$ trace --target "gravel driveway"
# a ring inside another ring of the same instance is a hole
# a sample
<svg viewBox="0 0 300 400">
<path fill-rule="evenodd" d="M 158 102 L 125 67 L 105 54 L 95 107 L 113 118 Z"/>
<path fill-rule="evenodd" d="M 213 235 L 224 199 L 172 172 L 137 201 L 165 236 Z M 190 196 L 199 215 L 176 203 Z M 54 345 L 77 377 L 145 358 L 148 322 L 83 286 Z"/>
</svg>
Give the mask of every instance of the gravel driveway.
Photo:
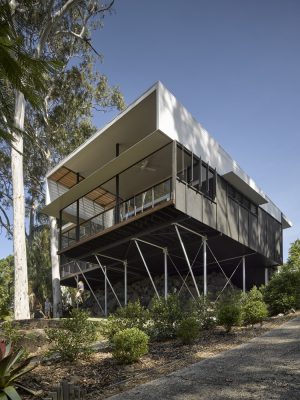
<svg viewBox="0 0 300 400">
<path fill-rule="evenodd" d="M 170 399 L 181 400 L 207 399 L 211 400 L 226 399 L 251 399 L 270 400 L 274 399 L 289 400 L 300 400 L 300 318 L 296 318 L 278 328 L 271 331 L 264 335 L 254 339 L 250 342 L 211 358 L 189 366 L 176 372 L 146 384 L 138 386 L 132 390 L 110 397 L 109 400 L 166 400 Z"/>
</svg>

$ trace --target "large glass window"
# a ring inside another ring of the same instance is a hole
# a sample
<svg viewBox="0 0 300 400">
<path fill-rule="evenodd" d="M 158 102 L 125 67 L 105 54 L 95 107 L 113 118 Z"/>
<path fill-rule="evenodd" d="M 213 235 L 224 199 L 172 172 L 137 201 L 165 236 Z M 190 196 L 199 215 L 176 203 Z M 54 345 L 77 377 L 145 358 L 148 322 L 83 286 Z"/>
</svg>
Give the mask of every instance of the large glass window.
<svg viewBox="0 0 300 400">
<path fill-rule="evenodd" d="M 210 167 L 207 163 L 203 162 L 199 157 L 186 149 L 182 145 L 178 144 L 177 149 L 177 178 L 209 197 L 213 199 L 216 194 L 216 171 Z"/>
</svg>

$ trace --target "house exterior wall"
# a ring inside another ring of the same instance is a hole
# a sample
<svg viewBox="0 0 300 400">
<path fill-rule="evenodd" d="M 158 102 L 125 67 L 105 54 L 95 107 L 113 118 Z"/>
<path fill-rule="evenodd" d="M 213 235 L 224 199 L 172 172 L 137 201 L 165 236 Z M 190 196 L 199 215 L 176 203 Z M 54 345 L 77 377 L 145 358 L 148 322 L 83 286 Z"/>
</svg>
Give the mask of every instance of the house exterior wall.
<svg viewBox="0 0 300 400">
<path fill-rule="evenodd" d="M 234 200 L 228 194 L 228 184 L 222 177 L 218 176 L 216 188 L 216 196 L 214 200 L 211 200 L 185 183 L 177 180 L 176 185 L 175 207 L 186 214 L 225 235 L 233 239 L 255 251 L 263 255 L 276 264 L 282 263 L 282 226 L 279 222 L 259 206 L 256 215 L 252 213 Z"/>
</svg>

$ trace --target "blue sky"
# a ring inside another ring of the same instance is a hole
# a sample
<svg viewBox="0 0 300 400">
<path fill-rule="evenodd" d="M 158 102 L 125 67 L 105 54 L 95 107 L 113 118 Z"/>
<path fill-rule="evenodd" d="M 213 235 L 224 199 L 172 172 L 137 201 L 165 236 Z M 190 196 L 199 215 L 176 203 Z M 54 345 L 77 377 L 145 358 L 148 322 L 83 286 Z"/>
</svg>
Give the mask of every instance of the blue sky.
<svg viewBox="0 0 300 400">
<path fill-rule="evenodd" d="M 128 105 L 158 79 L 164 84 L 258 184 L 294 223 L 293 228 L 284 231 L 284 252 L 286 257 L 289 244 L 300 236 L 300 178 L 300 134 L 299 130 L 300 110 L 300 0 L 292 0 L 115 0 L 115 11 L 104 19 L 104 28 L 94 35 L 94 45 L 104 56 L 104 62 L 99 67 L 100 71 L 106 73 L 111 83 L 119 85 Z M 99 127 L 112 118 L 113 114 L 95 115 L 95 124 Z M 0 248 L 0 258 L 11 252 L 11 245 L 3 239 Z"/>
</svg>

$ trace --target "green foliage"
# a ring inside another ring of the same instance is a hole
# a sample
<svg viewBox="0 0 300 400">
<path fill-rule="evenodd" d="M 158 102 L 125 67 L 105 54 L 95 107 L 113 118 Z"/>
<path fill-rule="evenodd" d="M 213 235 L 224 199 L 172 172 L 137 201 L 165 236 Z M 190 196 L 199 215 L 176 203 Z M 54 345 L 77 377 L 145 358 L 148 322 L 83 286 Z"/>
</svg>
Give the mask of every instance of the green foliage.
<svg viewBox="0 0 300 400">
<path fill-rule="evenodd" d="M 177 337 L 181 340 L 183 344 L 190 344 L 195 340 L 196 340 L 199 335 L 199 323 L 196 318 L 191 316 L 192 317 L 187 317 L 181 320 L 178 325 L 177 332 Z"/>
<path fill-rule="evenodd" d="M 216 314 L 215 305 L 211 303 L 207 297 L 202 296 L 197 298 L 190 301 L 188 308 L 189 313 L 195 317 L 198 322 L 199 327 L 202 329 L 209 329 L 213 328 L 216 324 Z"/>
<path fill-rule="evenodd" d="M 238 293 L 233 292 L 228 294 L 221 297 L 217 305 L 217 323 L 225 328 L 226 332 L 229 333 L 233 326 L 240 325 L 242 318 L 241 295 Z"/>
<path fill-rule="evenodd" d="M 47 82 L 46 75 L 55 70 L 55 64 L 44 60 L 38 59 L 26 50 L 25 45 L 25 38 L 18 24 L 18 19 L 13 16 L 9 2 L 4 1 L 0 3 L 0 77 L 1 81 L 0 102 L 1 107 L 0 122 L 0 138 L 6 140 L 9 144 L 13 144 L 14 139 L 11 132 L 16 130 L 13 122 L 14 102 L 14 95 L 13 91 L 17 90 L 23 93 L 27 101 L 35 108 L 41 111 L 43 108 L 43 95 L 46 91 Z"/>
<path fill-rule="evenodd" d="M 51 262 L 49 249 L 50 249 L 49 227 L 40 227 L 40 229 L 36 229 L 27 243 L 27 254 L 28 272 L 29 284 L 39 303 L 43 304 L 46 297 L 51 297 L 52 291 Z"/>
<path fill-rule="evenodd" d="M 22 336 L 20 332 L 16 329 L 11 321 L 5 321 L 7 322 L 3 322 L 1 326 L 1 339 L 5 339 L 3 340 L 7 343 L 14 343 L 14 345 L 18 345 L 20 340 Z"/>
<path fill-rule="evenodd" d="M 275 315 L 279 313 L 285 313 L 294 308 L 300 308 L 300 270 L 292 270 L 288 267 L 284 266 L 280 272 L 273 275 L 269 283 L 265 288 L 264 293 L 264 300 L 268 307 L 269 311 L 271 315 Z"/>
<path fill-rule="evenodd" d="M 18 379 L 36 367 L 37 365 L 36 363 L 32 363 L 32 358 L 22 359 L 24 355 L 24 349 L 12 350 L 11 343 L 5 344 L 4 342 L 0 342 L 0 396 L 1 400 L 19 400 L 21 399 L 16 389 L 17 388 L 21 388 L 25 390 L 31 394 L 37 394 L 35 393 L 18 382 Z"/>
<path fill-rule="evenodd" d="M 261 323 L 268 315 L 267 305 L 264 303 L 263 296 L 259 289 L 255 285 L 250 291 L 243 296 L 242 305 L 242 318 L 245 325 L 253 325 L 256 323 Z"/>
<path fill-rule="evenodd" d="M 180 302 L 179 297 L 175 295 L 169 295 L 167 300 L 160 298 L 153 298 L 150 310 L 150 316 L 152 320 L 153 325 L 149 327 L 149 332 L 152 338 L 158 340 L 162 340 L 170 338 L 176 337 L 177 325 L 182 318 L 183 314 Z"/>
<path fill-rule="evenodd" d="M 297 270 L 300 271 L 300 239 L 297 239 L 296 241 L 291 244 L 289 251 L 288 259 L 286 264 L 286 268 L 293 270 Z"/>
<path fill-rule="evenodd" d="M 141 330 L 146 330 L 146 325 L 149 319 L 149 311 L 141 305 L 139 300 L 133 302 L 129 302 L 127 306 L 118 308 L 115 314 L 108 317 L 107 320 L 102 322 L 100 330 L 102 335 L 110 340 L 111 340 L 116 333 L 127 328 L 137 328 Z"/>
<path fill-rule="evenodd" d="M 8 256 L 7 258 L 0 260 L 0 320 L 4 318 L 9 315 L 13 299 L 13 256 Z"/>
<path fill-rule="evenodd" d="M 139 360 L 140 357 L 148 353 L 148 347 L 149 337 L 143 332 L 137 328 L 127 328 L 115 334 L 112 340 L 113 350 L 113 357 L 122 363 L 131 363 Z"/>
<path fill-rule="evenodd" d="M 116 312 L 115 311 L 115 316 L 118 318 L 122 318 L 128 320 L 128 327 L 135 327 L 141 330 L 143 330 L 145 326 L 145 325 L 149 319 L 149 312 L 146 308 L 141 305 L 139 300 L 134 301 L 136 302 L 129 302 L 127 306 L 118 308 Z"/>
<path fill-rule="evenodd" d="M 52 343 L 51 353 L 58 353 L 62 359 L 71 361 L 75 359 L 80 355 L 87 355 L 91 353 L 91 345 L 97 338 L 97 332 L 95 324 L 88 320 L 89 315 L 85 312 L 80 310 L 74 309 L 71 314 L 71 318 L 62 320 L 62 324 L 61 328 L 53 329 L 48 329 L 46 332 L 49 342 Z"/>
</svg>

